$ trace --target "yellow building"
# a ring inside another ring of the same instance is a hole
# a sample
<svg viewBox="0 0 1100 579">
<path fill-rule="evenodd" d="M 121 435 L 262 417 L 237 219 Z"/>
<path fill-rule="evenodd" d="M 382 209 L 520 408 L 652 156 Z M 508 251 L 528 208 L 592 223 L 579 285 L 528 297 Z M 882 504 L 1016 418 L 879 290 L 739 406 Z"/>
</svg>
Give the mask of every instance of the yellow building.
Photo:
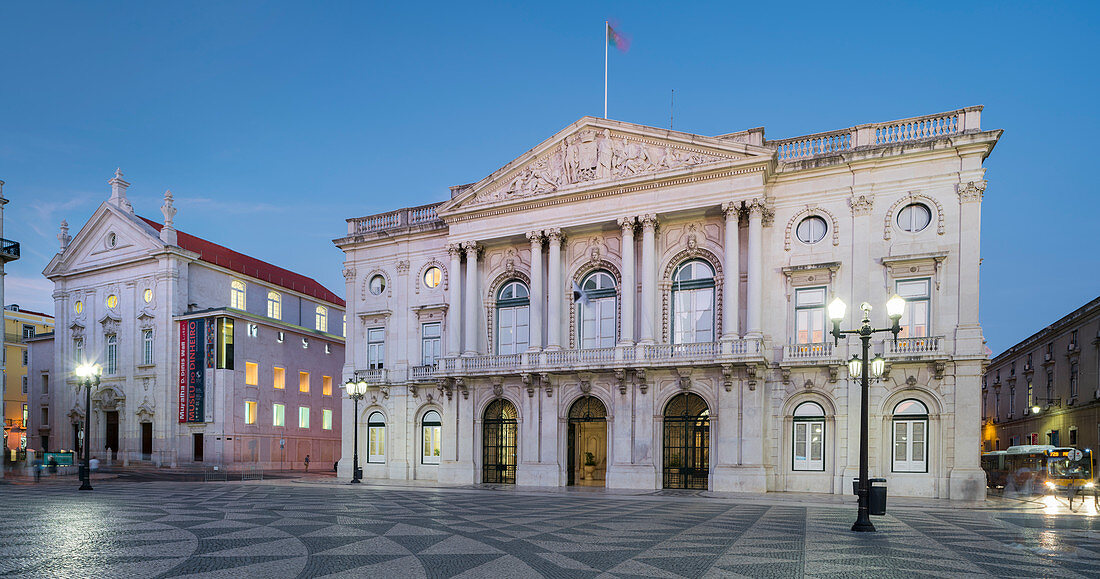
<svg viewBox="0 0 1100 579">
<path fill-rule="evenodd" d="M 48 314 L 21 309 L 17 304 L 4 307 L 4 340 L 5 350 L 4 393 L 4 440 L 9 460 L 14 460 L 26 447 L 26 424 L 28 416 L 27 394 L 30 387 L 27 374 L 28 352 L 24 339 L 40 334 L 52 332 L 54 328 L 54 318 Z"/>
</svg>

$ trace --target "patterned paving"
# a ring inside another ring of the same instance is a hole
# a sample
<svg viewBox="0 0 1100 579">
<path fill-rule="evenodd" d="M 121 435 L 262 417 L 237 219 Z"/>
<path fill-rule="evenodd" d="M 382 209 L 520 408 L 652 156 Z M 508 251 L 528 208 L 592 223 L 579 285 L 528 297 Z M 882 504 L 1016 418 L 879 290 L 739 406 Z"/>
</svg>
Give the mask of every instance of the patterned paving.
<svg viewBox="0 0 1100 579">
<path fill-rule="evenodd" d="M 379 488 L 297 483 L 200 483 L 104 481 L 90 493 L 77 493 L 74 485 L 0 486 L 0 575 L 16 577 L 472 577 L 901 577 L 994 576 L 1100 577 L 1100 516 L 1045 515 L 1040 512 L 898 508 L 874 520 L 879 533 L 858 535 L 848 531 L 854 516 L 853 507 L 784 506 L 781 496 L 769 495 L 766 501 L 731 501 L 688 496 L 628 496 L 593 493 L 534 493 L 464 490 Z"/>
</svg>

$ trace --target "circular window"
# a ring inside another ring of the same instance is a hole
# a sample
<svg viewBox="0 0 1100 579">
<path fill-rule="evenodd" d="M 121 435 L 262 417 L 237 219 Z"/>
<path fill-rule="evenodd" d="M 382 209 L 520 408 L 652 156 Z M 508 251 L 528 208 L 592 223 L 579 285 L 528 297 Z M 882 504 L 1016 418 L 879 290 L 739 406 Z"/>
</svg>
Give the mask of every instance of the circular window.
<svg viewBox="0 0 1100 579">
<path fill-rule="evenodd" d="M 385 278 L 381 275 L 375 275 L 370 279 L 369 284 L 369 290 L 371 294 L 376 295 L 380 295 L 385 289 Z"/>
<path fill-rule="evenodd" d="M 442 273 L 440 268 L 434 266 L 427 269 L 424 274 L 424 283 L 427 288 L 435 288 L 440 285 L 442 278 Z"/>
<path fill-rule="evenodd" d="M 74 309 L 76 314 L 82 314 L 84 307 L 83 302 L 79 300 L 77 301 L 76 301 L 74 305 Z"/>
<path fill-rule="evenodd" d="M 118 299 L 117 295 L 112 294 L 107 297 L 106 303 L 107 307 L 113 309 L 117 307 L 118 303 Z"/>
<path fill-rule="evenodd" d="M 822 240 L 826 234 L 827 228 L 826 220 L 819 216 L 808 216 L 797 225 L 796 234 L 799 240 L 808 244 L 813 244 Z"/>
<path fill-rule="evenodd" d="M 902 208 L 898 215 L 897 220 L 899 226 L 903 231 L 912 232 L 918 232 L 923 230 L 930 224 L 931 218 L 931 211 L 926 205 L 919 203 L 913 203 Z"/>
<path fill-rule="evenodd" d="M 149 303 L 152 301 L 153 295 L 153 291 L 150 289 L 145 289 L 143 293 L 143 298 L 145 303 Z"/>
<path fill-rule="evenodd" d="M 107 237 L 107 246 L 112 248 L 116 246 L 117 242 L 117 237 L 115 233 L 109 233 Z"/>
</svg>

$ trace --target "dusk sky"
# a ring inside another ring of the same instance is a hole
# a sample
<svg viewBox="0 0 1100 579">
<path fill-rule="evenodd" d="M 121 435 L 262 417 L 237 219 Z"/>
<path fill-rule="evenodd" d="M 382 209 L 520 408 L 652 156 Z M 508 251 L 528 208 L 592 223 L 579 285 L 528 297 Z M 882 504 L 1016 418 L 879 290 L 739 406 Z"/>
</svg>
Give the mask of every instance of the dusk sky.
<svg viewBox="0 0 1100 579">
<path fill-rule="evenodd" d="M 629 52 L 610 54 L 610 118 L 661 127 L 669 126 L 670 90 L 675 89 L 674 129 L 714 135 L 760 126 L 774 139 L 982 104 L 982 128 L 1006 131 L 986 164 L 989 184 L 983 202 L 981 319 L 989 347 L 997 353 L 1100 295 L 1096 138 L 1100 135 L 1098 3 L 867 3 L 843 9 L 836 3 L 742 3 L 542 2 L 519 5 L 459 3 L 116 2 L 67 3 L 8 3 L 0 5 L 0 174 L 7 199 L 4 237 L 21 242 L 24 256 L 7 267 L 6 302 L 52 313 L 52 285 L 40 273 L 57 250 L 58 223 L 67 218 L 74 234 L 111 190 L 106 180 L 121 166 L 137 213 L 157 220 L 165 188 L 175 194 L 177 228 L 309 276 L 343 296 L 342 254 L 330 241 L 346 232 L 345 218 L 446 199 L 449 186 L 478 180 L 584 115 L 600 116 L 603 104 L 603 21 L 611 18 L 632 41 Z"/>
</svg>

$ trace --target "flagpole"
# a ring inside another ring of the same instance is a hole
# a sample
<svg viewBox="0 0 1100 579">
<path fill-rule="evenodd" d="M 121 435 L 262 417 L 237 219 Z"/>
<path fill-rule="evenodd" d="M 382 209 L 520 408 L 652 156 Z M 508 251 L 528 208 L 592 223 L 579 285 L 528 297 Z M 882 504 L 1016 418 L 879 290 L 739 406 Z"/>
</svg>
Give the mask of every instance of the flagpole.
<svg viewBox="0 0 1100 579">
<path fill-rule="evenodd" d="M 609 25 L 607 21 L 605 21 L 605 53 L 604 96 L 604 118 L 607 119 L 607 79 L 608 57 L 608 48 L 609 40 L 608 36 L 609 32 Z"/>
</svg>

